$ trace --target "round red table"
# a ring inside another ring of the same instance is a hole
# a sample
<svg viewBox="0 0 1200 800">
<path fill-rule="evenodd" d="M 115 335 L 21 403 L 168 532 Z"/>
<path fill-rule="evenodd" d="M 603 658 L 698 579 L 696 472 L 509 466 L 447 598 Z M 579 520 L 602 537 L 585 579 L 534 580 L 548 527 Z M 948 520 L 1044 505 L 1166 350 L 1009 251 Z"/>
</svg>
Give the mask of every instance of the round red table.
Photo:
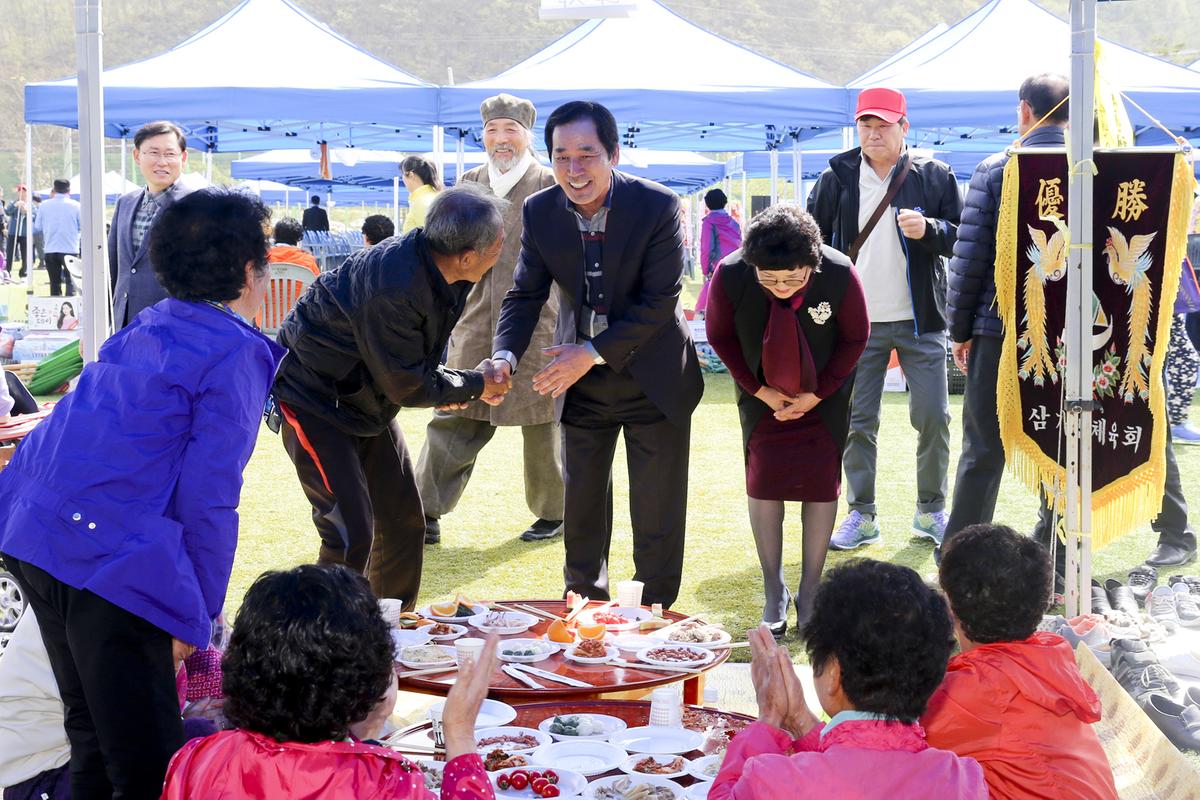
<svg viewBox="0 0 1200 800">
<path fill-rule="evenodd" d="M 585 665 L 568 659 L 560 652 L 530 666 L 592 684 L 588 688 L 573 687 L 532 676 L 545 689 L 532 689 L 501 672 L 498 666 L 492 678 L 488 696 L 514 705 L 550 700 L 565 702 L 598 699 L 620 694 L 629 699 L 644 696 L 655 687 L 683 681 L 683 703 L 698 704 L 702 701 L 704 672 L 717 667 L 729 658 L 729 649 L 715 649 L 715 658 L 696 673 L 676 673 L 607 665 Z M 430 694 L 445 695 L 453 684 L 456 672 L 399 678 L 400 689 Z M 561 617 L 565 616 L 565 606 L 562 600 L 496 601 L 517 611 L 520 605 L 527 605 Z M 500 639 L 530 638 L 543 635 L 551 624 L 550 620 L 540 619 L 529 631 Z M 671 621 L 687 619 L 686 615 L 666 610 L 663 617 Z M 598 608 L 602 603 L 594 602 L 588 608 Z M 397 663 L 398 672 L 407 671 Z"/>
</svg>

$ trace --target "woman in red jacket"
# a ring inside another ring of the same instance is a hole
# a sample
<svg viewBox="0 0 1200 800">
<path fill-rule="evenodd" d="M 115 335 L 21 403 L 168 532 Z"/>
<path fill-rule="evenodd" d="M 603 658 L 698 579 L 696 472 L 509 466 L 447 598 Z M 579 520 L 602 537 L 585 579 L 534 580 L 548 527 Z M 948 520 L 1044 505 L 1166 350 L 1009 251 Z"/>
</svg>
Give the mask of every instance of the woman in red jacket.
<svg viewBox="0 0 1200 800">
<path fill-rule="evenodd" d="M 394 798 L 398 800 L 433 800 L 420 768 L 390 748 L 358 740 L 351 732 L 382 718 L 394 707 L 396 686 L 391 633 L 364 578 L 343 567 L 306 565 L 284 572 L 267 572 L 251 586 L 240 609 L 222 665 L 226 716 L 238 728 L 189 742 L 171 759 L 162 800 L 234 800 Z M 460 665 L 457 680 L 447 699 L 443 719 L 447 758 L 440 795 L 441 800 L 486 800 L 495 796 L 475 746 L 474 723 L 494 667 L 496 641 L 492 636 L 477 663 Z"/>
<path fill-rule="evenodd" d="M 976 759 L 982 767 L 992 798 L 999 800 L 1040 799 L 1115 800 L 1117 795 L 1110 767 L 1092 724 L 1100 720 L 1101 702 L 1079 673 L 1071 646 L 1057 634 L 1036 632 L 1051 590 L 1051 563 L 1043 547 L 1005 526 L 980 524 L 963 529 L 944 543 L 938 577 L 956 619 L 955 631 L 962 652 L 950 659 L 945 677 L 921 719 L 930 745 Z"/>
</svg>

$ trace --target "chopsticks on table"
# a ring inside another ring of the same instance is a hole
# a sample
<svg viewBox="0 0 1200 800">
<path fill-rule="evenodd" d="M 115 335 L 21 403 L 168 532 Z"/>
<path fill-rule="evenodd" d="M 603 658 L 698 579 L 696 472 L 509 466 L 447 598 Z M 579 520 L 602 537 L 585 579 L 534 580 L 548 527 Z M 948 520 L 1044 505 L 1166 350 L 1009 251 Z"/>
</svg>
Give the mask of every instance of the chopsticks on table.
<svg viewBox="0 0 1200 800">
<path fill-rule="evenodd" d="M 683 667 L 672 667 L 648 664 L 637 662 L 631 662 L 617 658 L 608 663 L 625 668 L 650 671 L 669 672 L 685 674 L 701 674 L 704 670 L 700 669 Z"/>
<path fill-rule="evenodd" d="M 560 617 L 531 606 L 527 606 L 522 604 L 514 604 L 509 606 L 495 602 L 491 602 L 491 607 L 497 609 L 514 613 L 524 613 L 533 615 L 543 619 L 554 620 L 560 619 Z"/>
<path fill-rule="evenodd" d="M 457 671 L 458 667 L 456 663 L 454 665 L 432 668 L 406 671 L 397 674 L 399 678 L 421 677 L 422 676 L 448 672 Z"/>
<path fill-rule="evenodd" d="M 586 611 L 590 611 L 593 615 L 604 611 L 615 606 L 616 600 L 610 600 L 595 608 L 589 609 L 586 604 L 572 612 L 565 620 L 569 623 Z"/>
<path fill-rule="evenodd" d="M 677 621 L 658 629 L 654 633 L 657 635 L 670 630 L 687 622 L 691 622 L 699 618 L 697 616 L 693 615 Z"/>
<path fill-rule="evenodd" d="M 511 667 L 516 670 L 549 680 L 561 683 L 570 686 L 580 688 L 595 688 L 594 684 L 591 684 L 577 679 L 571 678 L 524 664 L 512 664 Z"/>
<path fill-rule="evenodd" d="M 412 744 L 399 741 L 392 741 L 400 734 L 412 735 L 412 730 L 401 729 L 386 737 L 380 740 L 380 743 L 397 750 L 404 752 L 410 752 L 416 754 L 423 754 L 432 755 L 440 753 L 445 751 L 430 745 Z"/>
<path fill-rule="evenodd" d="M 508 676 L 532 689 L 545 689 L 546 687 L 534 680 L 524 672 L 518 669 L 513 665 L 506 664 L 501 667 L 501 671 Z"/>
</svg>

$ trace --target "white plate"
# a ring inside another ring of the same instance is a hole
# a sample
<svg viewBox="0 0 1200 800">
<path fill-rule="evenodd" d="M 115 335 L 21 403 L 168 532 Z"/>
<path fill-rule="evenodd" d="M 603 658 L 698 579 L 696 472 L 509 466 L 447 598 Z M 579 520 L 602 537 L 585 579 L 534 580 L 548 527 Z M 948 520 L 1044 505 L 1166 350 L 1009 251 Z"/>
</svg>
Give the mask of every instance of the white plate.
<svg viewBox="0 0 1200 800">
<path fill-rule="evenodd" d="M 627 758 L 627 753 L 619 747 L 606 742 L 592 740 L 556 742 L 542 747 L 533 753 L 532 762 L 537 766 L 569 770 L 580 773 L 587 777 L 593 777 L 617 768 Z"/>
<path fill-rule="evenodd" d="M 421 760 L 416 763 L 423 769 L 423 774 L 425 769 L 440 774 L 444 772 L 445 762 L 429 760 Z M 427 788 L 436 796 L 440 795 L 440 788 L 432 788 L 426 783 Z"/>
<path fill-rule="evenodd" d="M 620 768 L 625 773 L 641 777 L 650 774 L 636 771 L 635 765 L 646 758 L 652 758 L 657 762 L 661 764 L 669 763 L 678 756 L 667 754 L 651 754 L 635 753 L 627 758 Z M 682 777 L 689 774 L 690 761 L 682 758 L 682 764 L 678 771 L 671 773 L 655 773 L 655 777 L 662 777 L 667 779 Z"/>
<path fill-rule="evenodd" d="M 699 748 L 705 739 L 701 733 L 687 729 L 663 726 L 644 726 L 625 730 L 609 736 L 610 742 L 632 753 L 647 754 L 667 754 L 680 755 Z"/>
<path fill-rule="evenodd" d="M 556 653 L 558 648 L 553 644 L 540 639 L 520 638 L 501 641 L 497 651 L 500 661 L 515 663 L 534 663 L 545 660 Z M 537 651 L 532 655 L 521 656 L 515 655 L 506 655 L 505 651 L 530 649 Z"/>
<path fill-rule="evenodd" d="M 578 772 L 562 769 L 554 769 L 559 778 L 557 784 L 562 798 L 571 798 L 576 796 L 586 788 L 587 778 Z M 517 770 L 524 770 L 528 771 L 531 767 L 513 767 L 489 773 L 497 798 L 512 798 L 516 800 L 523 800 L 530 799 L 537 800 L 538 796 L 527 786 L 524 790 L 518 791 L 511 788 L 504 790 L 495 787 L 498 776 L 509 774 Z"/>
<path fill-rule="evenodd" d="M 621 650 L 635 653 L 648 648 L 657 646 L 661 644 L 660 640 L 648 635 L 634 634 L 630 633 L 617 636 L 613 639 L 613 644 Z"/>
<path fill-rule="evenodd" d="M 710 642 L 699 643 L 693 642 L 680 642 L 674 641 L 669 638 L 671 634 L 679 630 L 678 628 L 667 629 L 666 628 L 655 632 L 651 635 L 659 642 L 706 649 L 718 647 L 732 641 L 732 635 L 727 631 L 723 630 L 719 630 L 720 635 L 718 639 Z"/>
<path fill-rule="evenodd" d="M 516 718 L 517 712 L 512 706 L 502 702 L 490 699 L 485 699 L 477 716 L 475 723 L 475 729 L 504 726 Z M 440 701 L 432 706 L 431 710 L 443 711 L 446 701 Z"/>
<path fill-rule="evenodd" d="M 633 786 L 647 784 L 669 788 L 674 792 L 674 800 L 685 800 L 685 789 L 676 782 L 655 776 L 645 775 L 630 776 L 625 774 L 618 776 L 612 776 L 599 779 L 590 783 L 583 797 L 589 800 L 596 800 L 598 789 L 607 788 L 620 781 L 631 781 Z"/>
<path fill-rule="evenodd" d="M 465 622 L 471 617 L 445 617 L 434 614 L 430 605 L 417 610 L 421 616 L 441 622 L 460 624 Z M 481 614 L 485 613 L 489 610 L 487 606 L 481 603 L 475 603 L 471 608 L 475 610 L 475 614 Z"/>
<path fill-rule="evenodd" d="M 455 651 L 453 647 L 442 645 L 421 645 L 421 647 L 435 647 L 445 653 L 447 657 L 444 661 L 436 662 L 422 662 L 407 660 L 402 657 L 397 658 L 401 664 L 410 669 L 417 670 L 451 666 L 457 663 Z M 404 651 L 401 651 L 401 657 Z"/>
<path fill-rule="evenodd" d="M 511 754 L 519 754 L 528 756 L 530 752 L 540 747 L 551 743 L 551 736 L 537 729 L 513 726 L 501 726 L 503 727 L 476 728 L 474 735 L 477 743 L 477 748 L 482 755 L 497 748 L 502 749 Z M 536 739 L 536 744 L 529 746 L 522 746 L 514 744 L 502 744 L 479 745 L 478 742 L 483 739 L 502 735 L 510 735 L 515 736 L 526 735 Z"/>
<path fill-rule="evenodd" d="M 710 765 L 714 764 L 720 766 L 724 758 L 724 754 L 714 754 L 692 760 L 689 764 L 688 769 L 688 774 L 702 782 L 710 782 L 715 779 L 716 773 L 709 775 L 704 774 L 704 769 Z"/>
<path fill-rule="evenodd" d="M 557 733 L 553 733 L 550 729 L 556 717 L 550 717 L 539 723 L 538 729 L 547 734 L 555 741 L 573 741 L 596 740 L 602 741 L 619 731 L 625 730 L 628 726 L 625 721 L 617 717 L 599 714 L 569 714 L 559 716 L 568 717 L 588 717 L 594 722 L 603 726 L 603 732 L 584 736 Z"/>
<path fill-rule="evenodd" d="M 637 652 L 637 658 L 645 663 L 669 667 L 694 668 L 706 665 L 715 659 L 715 652 L 690 645 L 676 645 L 660 644 L 652 647 Z M 649 652 L 663 648 L 680 649 L 690 649 L 700 654 L 701 658 L 688 661 L 670 661 L 659 659 L 649 656 Z"/>
<path fill-rule="evenodd" d="M 581 664 L 594 665 L 604 664 L 618 657 L 619 653 L 618 649 L 614 646 L 610 645 L 606 645 L 605 650 L 607 654 L 603 657 L 592 658 L 584 657 L 574 655 L 575 647 L 574 645 L 563 650 L 563 656 L 567 659 Z"/>
<path fill-rule="evenodd" d="M 395 658 L 398 658 L 402 649 L 407 647 L 420 646 L 427 644 L 431 638 L 427 632 L 423 629 L 415 629 L 405 630 L 392 628 L 391 633 L 394 645 Z"/>
<path fill-rule="evenodd" d="M 707 800 L 709 793 L 714 785 L 712 781 L 696 783 L 686 789 L 685 796 L 685 800 Z"/>
<path fill-rule="evenodd" d="M 453 629 L 450 634 L 431 635 L 432 640 L 438 642 L 451 641 L 460 637 L 467 633 L 468 629 L 465 625 L 461 625 L 450 623 L 446 623 Z M 423 630 L 432 627 L 427 625 Z"/>
<path fill-rule="evenodd" d="M 583 612 L 581 616 L 594 620 L 594 613 L 610 613 L 619 615 L 629 619 L 628 623 L 612 624 L 605 623 L 606 629 L 611 632 L 636 631 L 641 621 L 648 620 L 654 617 L 650 611 L 642 608 L 622 607 L 613 607 L 600 612 Z"/>
<path fill-rule="evenodd" d="M 471 617 L 467 620 L 470 625 L 488 633 L 495 633 L 499 635 L 510 635 L 522 633 L 526 631 L 538 622 L 538 618 L 522 612 L 512 611 L 497 612 L 497 614 L 502 614 L 506 624 L 497 626 L 486 624 L 490 613 L 482 613 Z"/>
</svg>

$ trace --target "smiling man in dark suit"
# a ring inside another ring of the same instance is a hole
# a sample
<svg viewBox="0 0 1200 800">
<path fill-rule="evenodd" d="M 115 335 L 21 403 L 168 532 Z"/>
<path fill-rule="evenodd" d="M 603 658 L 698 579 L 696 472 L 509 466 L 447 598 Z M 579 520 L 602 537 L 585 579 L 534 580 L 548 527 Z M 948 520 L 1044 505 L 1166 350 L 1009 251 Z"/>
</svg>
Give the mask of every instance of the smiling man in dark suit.
<svg viewBox="0 0 1200 800">
<path fill-rule="evenodd" d="M 489 380 L 504 382 L 517 370 L 554 283 L 562 299 L 550 364 L 530 377 L 536 391 L 554 396 L 563 429 L 565 587 L 596 599 L 608 599 L 608 558 L 612 529 L 612 463 L 619 434 L 624 433 L 630 477 L 630 511 L 634 543 L 635 579 L 645 582 L 644 602 L 671 605 L 678 595 L 683 559 L 691 414 L 704 391 L 697 358 L 679 303 L 684 257 L 677 197 L 665 187 L 612 170 L 619 160 L 618 130 L 611 112 L 597 103 L 575 100 L 557 108 L 547 121 L 545 135 L 557 185 L 530 196 L 525 202 L 521 251 L 512 288 L 507 293 L 499 317 Z"/>
<path fill-rule="evenodd" d="M 131 322 L 141 310 L 167 297 L 166 292 L 159 283 L 150 260 L 149 232 L 159 213 L 188 192 L 178 179 L 187 160 L 187 145 L 185 136 L 179 126 L 167 121 L 156 121 L 144 125 L 134 136 L 134 160 L 147 184 L 144 188 L 122 195 L 117 202 L 109 233 L 108 251 L 113 303 L 113 330 L 119 330 Z"/>
</svg>

